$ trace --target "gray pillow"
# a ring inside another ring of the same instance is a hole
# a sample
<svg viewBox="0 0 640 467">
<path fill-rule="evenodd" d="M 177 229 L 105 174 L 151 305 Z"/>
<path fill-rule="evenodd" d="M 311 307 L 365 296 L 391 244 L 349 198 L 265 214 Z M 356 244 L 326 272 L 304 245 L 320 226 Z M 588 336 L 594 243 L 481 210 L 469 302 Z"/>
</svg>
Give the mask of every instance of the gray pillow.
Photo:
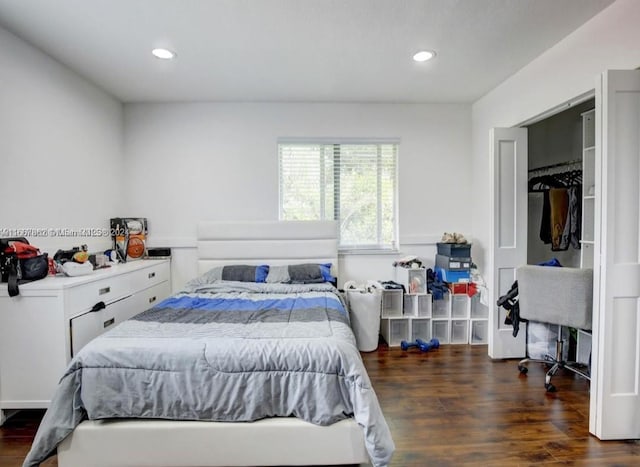
<svg viewBox="0 0 640 467">
<path fill-rule="evenodd" d="M 303 264 L 297 264 L 277 266 L 270 266 L 266 281 L 268 283 L 317 283 L 330 282 L 335 283 L 336 278 L 330 274 L 331 267 L 331 263 L 325 263 L 321 264 L 315 263 L 307 263 Z"/>
<path fill-rule="evenodd" d="M 211 269 L 202 275 L 190 281 L 187 285 L 199 286 L 221 280 L 231 281 L 252 282 L 265 283 L 269 270 L 269 265 L 228 265 L 226 266 L 218 266 Z"/>
</svg>

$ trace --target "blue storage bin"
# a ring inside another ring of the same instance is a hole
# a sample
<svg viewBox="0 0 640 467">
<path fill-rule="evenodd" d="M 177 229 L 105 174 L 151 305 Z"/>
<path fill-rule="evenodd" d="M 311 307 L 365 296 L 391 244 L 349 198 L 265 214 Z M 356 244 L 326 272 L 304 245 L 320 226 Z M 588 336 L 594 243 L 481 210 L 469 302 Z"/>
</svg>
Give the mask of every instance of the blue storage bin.
<svg viewBox="0 0 640 467">
<path fill-rule="evenodd" d="M 466 282 L 470 281 L 470 271 L 454 271 L 436 267 L 434 271 L 438 280 L 449 283 Z"/>
<path fill-rule="evenodd" d="M 462 271 L 464 270 L 469 271 L 471 267 L 471 258 L 469 257 L 453 256 L 455 257 L 437 254 L 436 257 L 435 266 L 441 268 L 452 271 Z"/>
</svg>

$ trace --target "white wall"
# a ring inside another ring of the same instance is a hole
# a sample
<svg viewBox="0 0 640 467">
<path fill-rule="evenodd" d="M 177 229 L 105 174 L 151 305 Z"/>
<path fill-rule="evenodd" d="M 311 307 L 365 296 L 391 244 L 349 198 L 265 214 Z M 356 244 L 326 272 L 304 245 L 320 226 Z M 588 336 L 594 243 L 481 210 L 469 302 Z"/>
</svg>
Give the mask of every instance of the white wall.
<svg viewBox="0 0 640 467">
<path fill-rule="evenodd" d="M 485 276 L 491 286 L 492 277 L 489 272 L 493 266 L 488 255 L 491 228 L 490 207 L 489 139 L 489 130 L 493 127 L 511 127 L 543 113 L 559 105 L 594 89 L 597 76 L 606 69 L 633 69 L 640 66 L 640 2 L 636 0 L 618 0 L 569 36 L 547 51 L 472 105 L 473 183 L 473 235 L 477 240 L 474 246 L 474 258 L 485 272 Z"/>
<path fill-rule="evenodd" d="M 0 161 L 3 175 L 0 190 L 0 235 L 7 236 L 12 229 L 21 228 L 56 229 L 107 228 L 109 217 L 119 214 L 121 202 L 122 133 L 123 125 L 122 104 L 61 64 L 0 27 L 0 145 Z M 66 249 L 86 242 L 92 250 L 107 247 L 111 244 L 110 237 L 77 237 L 53 238 L 40 232 L 40 236 L 26 235 L 29 241 L 52 255 L 59 246 Z"/>
<path fill-rule="evenodd" d="M 297 103 L 185 103 L 149 104 L 125 104 L 125 171 L 126 183 L 124 216 L 145 216 L 149 219 L 150 243 L 181 247 L 174 250 L 174 288 L 195 274 L 195 253 L 193 249 L 197 222 L 201 220 L 253 220 L 278 219 L 278 174 L 277 139 L 284 137 L 301 137 L 400 138 L 399 197 L 400 237 L 403 252 L 424 255 L 432 264 L 435 253 L 433 243 L 445 231 L 458 231 L 469 235 L 471 224 L 470 106 L 464 105 L 343 104 Z M 340 280 L 389 279 L 394 256 L 353 256 L 341 260 Z"/>
</svg>

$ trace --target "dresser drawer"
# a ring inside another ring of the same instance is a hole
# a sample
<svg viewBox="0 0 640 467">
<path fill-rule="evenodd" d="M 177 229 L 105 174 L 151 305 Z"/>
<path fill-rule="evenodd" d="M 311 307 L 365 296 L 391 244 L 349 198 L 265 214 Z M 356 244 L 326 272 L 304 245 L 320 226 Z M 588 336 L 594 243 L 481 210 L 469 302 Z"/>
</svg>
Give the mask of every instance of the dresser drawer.
<svg viewBox="0 0 640 467">
<path fill-rule="evenodd" d="M 71 356 L 76 355 L 80 349 L 93 339 L 108 330 L 112 328 L 117 324 L 125 319 L 123 317 L 130 313 L 130 310 L 136 305 L 133 297 L 128 297 L 121 300 L 111 303 L 104 308 L 97 311 L 90 311 L 74 318 L 70 319 L 71 343 Z"/>
<path fill-rule="evenodd" d="M 137 291 L 145 289 L 152 286 L 169 280 L 170 273 L 169 262 L 162 262 L 147 268 L 146 268 L 127 274 L 127 279 L 133 291 Z"/>
<path fill-rule="evenodd" d="M 133 303 L 131 307 L 127 308 L 119 318 L 120 321 L 130 318 L 153 307 L 159 303 L 170 294 L 170 284 L 168 280 L 159 284 L 155 285 L 137 293 L 131 298 Z"/>
<path fill-rule="evenodd" d="M 156 305 L 170 294 L 170 285 L 169 280 L 155 285 L 126 298 L 108 304 L 103 308 L 96 311 L 90 311 L 70 319 L 71 343 L 71 356 L 77 355 L 78 351 L 94 338 L 109 330 L 118 324 Z"/>
<path fill-rule="evenodd" d="M 78 316 L 70 320 L 71 344 L 71 357 L 77 354 L 79 350 L 95 337 L 101 334 L 102 330 L 103 314 L 101 310 L 97 312 L 88 312 Z"/>
<path fill-rule="evenodd" d="M 70 316 L 77 314 L 86 310 L 90 310 L 96 303 L 101 302 L 107 304 L 131 294 L 131 288 L 126 279 L 126 275 L 119 275 L 106 278 L 96 281 L 74 287 L 69 289 L 65 297 L 66 309 Z"/>
<path fill-rule="evenodd" d="M 138 294 L 144 307 L 143 306 L 144 310 L 151 308 L 155 306 L 171 294 L 171 289 L 169 280 L 164 282 L 143 291 Z"/>
</svg>

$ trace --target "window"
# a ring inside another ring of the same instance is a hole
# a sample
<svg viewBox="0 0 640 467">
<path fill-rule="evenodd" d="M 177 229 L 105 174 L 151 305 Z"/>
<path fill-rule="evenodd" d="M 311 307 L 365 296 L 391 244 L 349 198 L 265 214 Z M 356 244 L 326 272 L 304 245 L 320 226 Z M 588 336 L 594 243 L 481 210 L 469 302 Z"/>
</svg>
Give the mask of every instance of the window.
<svg viewBox="0 0 640 467">
<path fill-rule="evenodd" d="M 279 143 L 279 180 L 280 186 L 279 215 L 281 220 L 338 220 L 340 225 L 339 246 L 340 250 L 373 249 L 397 249 L 397 184 L 396 180 L 398 143 L 343 144 Z"/>
</svg>

